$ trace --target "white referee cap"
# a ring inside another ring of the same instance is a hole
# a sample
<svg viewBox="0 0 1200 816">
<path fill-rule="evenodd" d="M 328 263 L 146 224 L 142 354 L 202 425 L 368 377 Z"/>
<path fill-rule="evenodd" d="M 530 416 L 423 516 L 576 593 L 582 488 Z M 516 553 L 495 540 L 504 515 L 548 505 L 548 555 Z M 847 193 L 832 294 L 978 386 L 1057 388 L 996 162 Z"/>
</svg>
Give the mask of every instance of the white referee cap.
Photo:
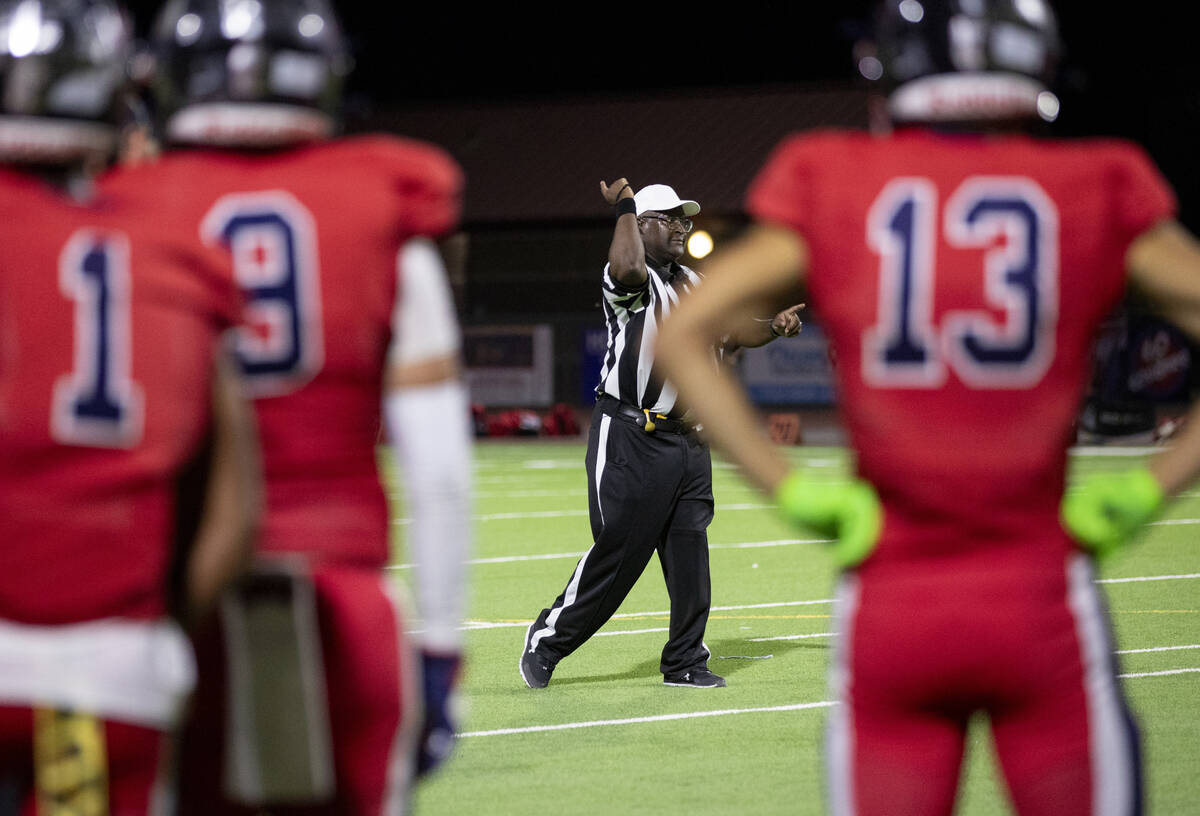
<svg viewBox="0 0 1200 816">
<path fill-rule="evenodd" d="M 682 207 L 685 216 L 693 216 L 700 212 L 700 205 L 694 200 L 681 200 L 672 187 L 662 184 L 651 184 L 638 191 L 634 197 L 637 216 L 649 211 L 658 212 L 665 212 Z"/>
</svg>

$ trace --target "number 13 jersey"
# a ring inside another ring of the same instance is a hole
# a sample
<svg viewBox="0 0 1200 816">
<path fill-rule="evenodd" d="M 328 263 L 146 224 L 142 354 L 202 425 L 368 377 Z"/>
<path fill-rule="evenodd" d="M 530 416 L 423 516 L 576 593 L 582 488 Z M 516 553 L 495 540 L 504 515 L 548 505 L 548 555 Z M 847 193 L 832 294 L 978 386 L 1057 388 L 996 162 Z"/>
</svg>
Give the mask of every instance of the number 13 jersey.
<svg viewBox="0 0 1200 816">
<path fill-rule="evenodd" d="M 1020 136 L 950 135 L 912 128 L 883 139 L 864 134 L 829 132 L 797 137 L 781 145 L 750 188 L 749 209 L 758 219 L 795 228 L 808 242 L 811 299 L 833 344 L 841 410 L 858 459 L 859 474 L 874 484 L 887 510 L 883 537 L 873 560 L 904 561 L 987 548 L 1018 548 L 1061 556 L 1071 544 L 1056 522 L 1074 424 L 1091 364 L 1091 347 L 1099 322 L 1114 308 L 1124 290 L 1124 257 L 1132 239 L 1174 212 L 1175 198 L 1141 149 L 1121 141 L 1049 141 Z"/>
</svg>

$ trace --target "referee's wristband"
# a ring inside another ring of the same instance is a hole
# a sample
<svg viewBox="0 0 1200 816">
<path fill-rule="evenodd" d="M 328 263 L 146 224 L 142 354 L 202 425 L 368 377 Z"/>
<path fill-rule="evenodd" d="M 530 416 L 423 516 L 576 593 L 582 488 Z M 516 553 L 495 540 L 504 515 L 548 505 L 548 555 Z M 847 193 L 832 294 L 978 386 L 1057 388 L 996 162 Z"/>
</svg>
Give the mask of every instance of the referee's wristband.
<svg viewBox="0 0 1200 816">
<path fill-rule="evenodd" d="M 618 219 L 623 215 L 628 214 L 636 214 L 636 204 L 633 197 L 620 198 L 615 205 L 615 212 Z"/>
</svg>

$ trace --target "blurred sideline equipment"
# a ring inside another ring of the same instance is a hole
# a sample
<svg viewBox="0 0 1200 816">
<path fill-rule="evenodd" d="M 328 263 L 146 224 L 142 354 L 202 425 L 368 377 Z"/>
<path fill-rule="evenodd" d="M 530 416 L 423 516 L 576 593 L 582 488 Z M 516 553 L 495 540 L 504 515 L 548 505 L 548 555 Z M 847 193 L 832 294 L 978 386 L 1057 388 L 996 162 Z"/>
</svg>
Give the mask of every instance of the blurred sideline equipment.
<svg viewBox="0 0 1200 816">
<path fill-rule="evenodd" d="M 220 333 L 238 320 L 238 292 L 221 256 L 190 244 L 196 230 L 146 206 L 93 195 L 92 174 L 113 158 L 124 97 L 131 28 L 125 11 L 109 0 L 0 0 L 0 305 L 0 800 L 15 813 L 146 814 L 160 811 L 172 763 L 166 746 L 194 680 L 194 660 L 173 612 L 191 624 L 200 621 L 248 554 L 259 493 L 249 412 L 238 397 L 231 366 L 219 359 Z M 172 545 L 188 540 L 192 550 L 177 582 L 171 581 Z M 209 477 L 185 491 L 184 478 L 202 461 Z"/>
<path fill-rule="evenodd" d="M 157 68 L 152 84 L 167 150 L 156 165 L 123 170 L 108 181 L 114 191 L 156 190 L 166 206 L 187 212 L 204 243 L 227 251 L 247 305 L 235 348 L 254 401 L 263 439 L 267 512 L 257 554 L 262 567 L 225 604 L 223 638 L 212 632 L 198 642 L 200 674 L 196 705 L 185 735 L 180 805 L 183 813 L 287 812 L 286 805 L 306 806 L 304 813 L 401 813 L 407 809 L 411 778 L 444 760 L 454 740 L 448 702 L 460 661 L 466 554 L 468 546 L 469 414 L 459 375 L 459 332 L 443 264 L 432 239 L 445 235 L 458 224 L 462 178 L 458 166 L 439 148 L 386 135 L 337 139 L 341 86 L 350 63 L 337 20 L 324 0 L 272 0 L 250 3 L 180 0 L 168 4 L 154 25 L 152 43 Z M 406 481 L 408 545 L 416 565 L 419 624 L 406 620 L 383 568 L 390 561 L 388 504 L 377 472 L 375 439 L 382 418 Z M 274 679 L 281 666 L 288 667 L 286 683 Z M 417 643 L 405 633 L 419 627 Z"/>
<path fill-rule="evenodd" d="M 1200 335 L 1200 248 L 1174 220 L 1174 194 L 1139 147 L 1113 140 L 1057 142 L 1020 133 L 1020 125 L 1056 117 L 1059 105 L 1050 88 L 1059 50 L 1054 14 L 1040 0 L 888 0 L 879 11 L 876 51 L 862 54 L 865 74 L 882 75 L 882 107 L 895 130 L 887 133 L 820 132 L 787 138 L 775 151 L 749 190 L 748 207 L 758 224 L 706 267 L 707 280 L 664 326 L 659 359 L 714 438 L 793 522 L 838 538 L 834 553 L 844 570 L 837 592 L 837 643 L 829 679 L 840 705 L 829 714 L 826 749 L 829 801 L 833 814 L 949 814 L 954 806 L 968 720 L 986 712 L 1012 801 L 1020 814 L 1131 814 L 1140 812 L 1141 770 L 1137 735 L 1118 683 L 1108 618 L 1094 581 L 1092 552 L 1110 553 L 1200 469 L 1200 429 L 1188 421 L 1174 446 L 1129 475 L 1091 477 L 1064 498 L 1067 455 L 1097 332 L 1129 283 L 1141 290 L 1172 323 Z M 836 351 L 841 412 L 858 457 L 856 477 L 838 485 L 795 472 L 757 430 L 752 409 L 734 383 L 702 365 L 704 349 L 746 311 L 799 285 L 808 287 Z"/>
</svg>

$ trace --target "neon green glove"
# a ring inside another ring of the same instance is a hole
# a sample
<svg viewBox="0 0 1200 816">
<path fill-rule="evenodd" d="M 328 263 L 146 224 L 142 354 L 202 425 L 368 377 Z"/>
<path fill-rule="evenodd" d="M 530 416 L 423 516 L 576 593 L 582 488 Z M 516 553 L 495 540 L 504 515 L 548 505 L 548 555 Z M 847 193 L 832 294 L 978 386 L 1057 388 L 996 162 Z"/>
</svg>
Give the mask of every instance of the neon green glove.
<svg viewBox="0 0 1200 816">
<path fill-rule="evenodd" d="M 796 470 L 788 474 L 775 490 L 775 499 L 783 516 L 791 523 L 808 527 L 827 537 L 838 539 L 832 549 L 835 560 L 842 568 L 853 567 L 867 558 L 875 547 L 882 528 L 882 511 L 877 495 L 870 484 L 861 480 L 837 483 L 811 480 Z"/>
<path fill-rule="evenodd" d="M 1142 467 L 1119 473 L 1092 474 L 1082 479 L 1078 488 L 1064 496 L 1061 508 L 1061 518 L 1065 527 L 1083 546 L 1102 558 L 1111 554 L 1156 513 L 1165 498 L 1162 487 L 1148 469 Z"/>
</svg>

